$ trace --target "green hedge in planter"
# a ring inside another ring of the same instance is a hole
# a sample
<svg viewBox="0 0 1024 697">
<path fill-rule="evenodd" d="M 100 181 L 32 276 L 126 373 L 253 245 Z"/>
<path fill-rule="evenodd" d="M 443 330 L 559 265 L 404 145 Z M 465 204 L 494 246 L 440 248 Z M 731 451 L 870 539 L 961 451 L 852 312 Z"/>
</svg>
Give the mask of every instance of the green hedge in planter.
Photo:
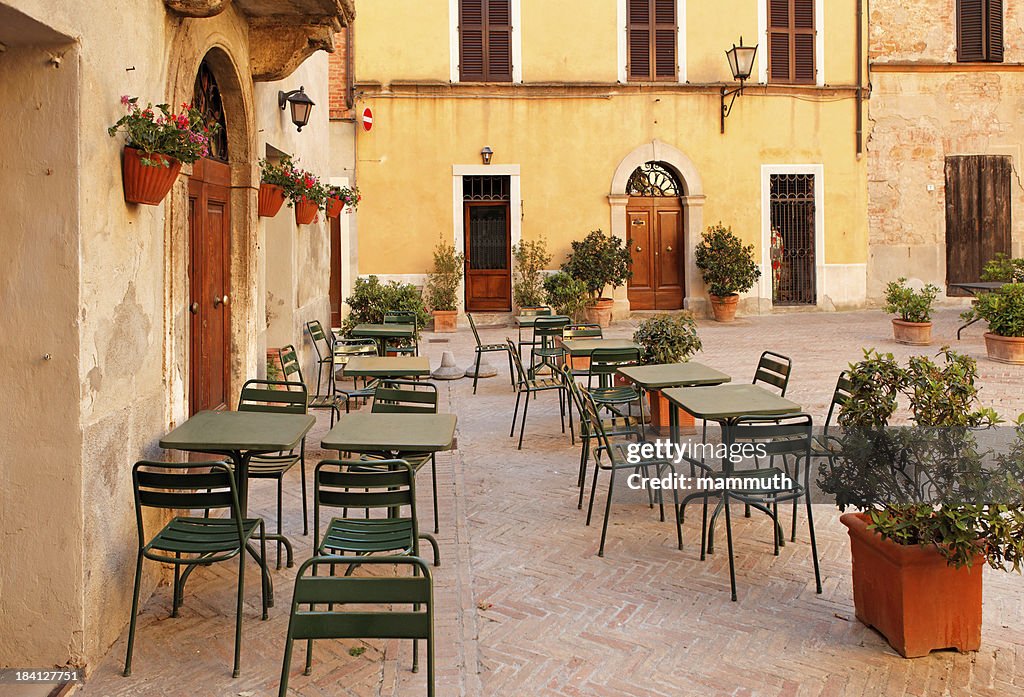
<svg viewBox="0 0 1024 697">
<path fill-rule="evenodd" d="M 420 328 L 431 319 L 419 289 L 413 284 L 391 281 L 385 284 L 375 275 L 364 278 L 357 278 L 353 294 L 344 301 L 350 306 L 350 314 L 342 321 L 342 332 L 347 335 L 355 325 L 365 323 L 377 324 L 383 322 L 385 313 L 396 311 L 409 311 L 416 312 Z"/>
</svg>

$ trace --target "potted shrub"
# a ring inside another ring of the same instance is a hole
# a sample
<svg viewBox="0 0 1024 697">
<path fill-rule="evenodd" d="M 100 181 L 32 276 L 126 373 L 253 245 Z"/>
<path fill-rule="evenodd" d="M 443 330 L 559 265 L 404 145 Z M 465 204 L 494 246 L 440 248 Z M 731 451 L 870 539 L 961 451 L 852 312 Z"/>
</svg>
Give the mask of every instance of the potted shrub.
<svg viewBox="0 0 1024 697">
<path fill-rule="evenodd" d="M 573 322 L 577 322 L 584 313 L 587 305 L 587 286 L 582 280 L 578 279 L 563 271 L 559 271 L 545 278 L 543 282 L 544 298 L 555 314 L 569 317 Z"/>
<path fill-rule="evenodd" d="M 850 366 L 851 396 L 838 413 L 842 432 L 837 455 L 826 461 L 817 482 L 824 493 L 833 494 L 841 511 L 853 506 L 862 512 L 843 514 L 840 521 L 848 527 L 851 541 L 854 603 L 857 619 L 881 632 L 893 647 L 904 657 L 922 656 L 935 649 L 952 648 L 964 651 L 979 649 L 981 634 L 982 568 L 985 562 L 997 570 L 1009 565 L 1018 572 L 1024 557 L 1024 439 L 1024 418 L 1018 425 L 1016 443 L 1008 451 L 997 454 L 980 449 L 975 431 L 996 421 L 995 412 L 977 407 L 976 362 L 945 347 L 941 365 L 924 356 L 912 357 L 907 367 L 900 366 L 891 355 L 866 351 L 864 360 Z M 908 427 L 887 427 L 901 396 L 909 400 L 913 421 Z"/>
<path fill-rule="evenodd" d="M 981 281 L 1000 281 L 1018 283 L 1024 282 L 1024 258 L 1012 258 L 1003 253 L 996 253 L 992 259 L 984 265 L 981 276 Z"/>
<path fill-rule="evenodd" d="M 267 159 L 261 159 L 259 163 L 261 174 L 261 181 L 258 194 L 258 216 L 263 217 L 272 217 L 276 216 L 285 202 L 287 190 L 290 186 L 293 167 L 292 160 L 287 156 L 283 156 L 277 164 Z"/>
<path fill-rule="evenodd" d="M 566 262 L 562 264 L 562 270 L 586 284 L 589 299 L 586 308 L 587 320 L 598 324 L 603 327 L 610 327 L 613 300 L 602 296 L 604 289 L 609 285 L 614 289 L 624 284 L 633 275 L 630 268 L 632 260 L 628 249 L 619 238 L 610 234 L 606 235 L 599 229 L 589 233 L 585 239 L 572 241 L 572 250 Z"/>
<path fill-rule="evenodd" d="M 696 323 L 690 311 L 673 314 L 659 314 L 642 321 L 632 338 L 641 347 L 641 360 L 643 364 L 670 364 L 688 361 L 691 356 L 702 348 L 702 343 L 698 335 Z M 648 394 L 650 406 L 651 424 L 663 431 L 669 426 L 669 403 L 660 390 L 649 390 Z M 680 427 L 686 432 L 691 432 L 695 422 L 694 417 L 680 409 Z"/>
<path fill-rule="evenodd" d="M 513 272 L 513 297 L 514 303 L 520 310 L 536 308 L 542 306 L 545 300 L 545 295 L 543 271 L 551 261 L 551 256 L 547 251 L 545 238 L 541 238 L 537 240 L 525 240 L 512 247 L 514 261 Z"/>
<path fill-rule="evenodd" d="M 148 105 L 143 109 L 138 106 L 138 97 L 121 96 L 121 102 L 128 112 L 107 130 L 111 138 L 120 132 L 126 137 L 122 166 L 124 195 L 127 202 L 157 206 L 169 192 L 181 169 L 182 164 L 190 164 L 209 154 L 209 137 L 217 125 L 207 126 L 201 114 L 189 104 L 183 104 L 181 113 L 172 113 L 168 104 Z"/>
<path fill-rule="evenodd" d="M 417 316 L 417 339 L 419 328 L 423 327 L 430 318 L 419 288 L 412 284 L 393 281 L 383 284 L 376 275 L 356 278 L 353 293 L 345 301 L 351 310 L 342 322 L 342 333 L 347 336 L 355 325 L 365 323 L 378 324 L 383 322 L 385 312 L 404 311 L 415 312 Z"/>
<path fill-rule="evenodd" d="M 916 291 L 908 286 L 906 278 L 902 277 L 895 281 L 889 282 L 886 288 L 886 304 L 885 311 L 890 314 L 895 314 L 899 317 L 892 319 L 894 337 L 897 342 L 912 345 L 927 345 L 931 343 L 932 324 L 931 319 L 932 305 L 939 292 L 939 288 L 929 283 L 921 289 Z"/>
<path fill-rule="evenodd" d="M 750 290 L 760 277 L 761 273 L 753 258 L 753 245 L 744 246 L 739 238 L 729 228 L 720 224 L 709 227 L 695 249 L 695 262 L 702 275 L 704 282 L 708 288 L 714 319 L 720 322 L 734 321 L 740 293 Z"/>
<path fill-rule="evenodd" d="M 961 315 L 964 320 L 984 319 L 987 323 L 989 331 L 984 334 L 988 358 L 995 361 L 1014 364 L 1024 364 L 1024 283 L 1007 283 L 996 291 L 979 294 L 970 308 Z"/>
<path fill-rule="evenodd" d="M 337 218 L 345 208 L 352 210 L 356 209 L 361 198 L 357 187 L 341 187 L 332 185 L 328 187 L 328 197 L 326 201 L 326 213 L 328 218 Z"/>
<path fill-rule="evenodd" d="M 432 313 L 434 320 L 434 331 L 441 333 L 456 332 L 458 311 L 457 299 L 459 286 L 463 278 L 465 259 L 464 255 L 457 252 L 453 245 L 441 239 L 434 250 L 434 270 L 428 274 L 426 286 L 426 302 Z"/>
</svg>

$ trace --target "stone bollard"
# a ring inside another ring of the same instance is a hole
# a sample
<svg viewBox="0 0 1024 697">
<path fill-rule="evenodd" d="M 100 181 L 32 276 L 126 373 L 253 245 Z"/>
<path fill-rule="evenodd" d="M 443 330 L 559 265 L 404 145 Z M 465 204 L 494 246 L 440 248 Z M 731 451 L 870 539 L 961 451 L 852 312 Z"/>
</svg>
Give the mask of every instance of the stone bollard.
<svg viewBox="0 0 1024 697">
<path fill-rule="evenodd" d="M 483 353 L 480 358 L 479 370 L 476 377 L 483 378 L 494 377 L 497 373 L 496 369 L 488 362 L 486 353 Z M 476 368 L 475 356 L 473 361 L 465 371 L 464 373 L 466 377 L 474 377 L 474 371 Z"/>
<path fill-rule="evenodd" d="M 431 374 L 433 378 L 441 380 L 453 380 L 463 378 L 463 371 L 458 367 L 451 351 L 444 351 L 442 357 L 440 366 Z"/>
</svg>

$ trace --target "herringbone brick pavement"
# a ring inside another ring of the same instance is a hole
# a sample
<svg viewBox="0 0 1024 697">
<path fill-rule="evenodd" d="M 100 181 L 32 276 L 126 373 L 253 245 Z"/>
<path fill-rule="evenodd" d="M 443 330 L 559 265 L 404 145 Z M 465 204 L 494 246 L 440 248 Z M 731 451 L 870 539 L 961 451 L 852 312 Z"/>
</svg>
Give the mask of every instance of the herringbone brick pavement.
<svg viewBox="0 0 1024 697">
<path fill-rule="evenodd" d="M 814 507 L 825 593 L 815 595 L 809 548 L 802 516 L 797 539 L 773 557 L 767 520 L 735 515 L 738 603 L 730 602 L 725 550 L 699 562 L 699 520 L 692 513 L 684 530 L 685 550 L 676 550 L 675 531 L 639 498 L 614 501 L 605 558 L 597 558 L 601 514 L 589 529 L 576 505 L 577 451 L 560 432 L 555 395 L 544 395 L 531 406 L 524 449 L 518 452 L 507 433 L 514 403 L 502 363 L 495 361 L 499 377 L 482 381 L 475 397 L 469 379 L 440 384 L 444 407 L 459 414 L 458 450 L 438 457 L 443 566 L 435 571 L 439 695 L 514 697 L 726 696 L 1024 696 L 1024 583 L 1020 576 L 986 570 L 983 645 L 974 655 L 939 652 L 914 661 L 898 658 L 881 637 L 854 619 L 847 535 L 830 505 Z M 140 616 L 133 677 L 119 677 L 126 637 L 116 642 L 79 693 L 83 695 L 276 695 L 294 569 L 273 571 L 277 603 L 268 622 L 260 622 L 256 566 L 249 565 L 241 679 L 230 679 L 235 567 L 228 564 L 194 573 L 180 618 L 169 619 L 170 586 L 160 586 Z M 706 350 L 698 358 L 746 382 L 761 351 L 767 347 L 795 358 L 789 396 L 823 419 L 837 372 L 871 345 L 906 357 L 915 351 L 891 342 L 888 319 L 878 311 L 828 314 L 789 314 L 742 319 L 733 325 L 699 324 Z M 408 641 L 318 642 L 313 675 L 301 676 L 304 649 L 296 647 L 289 694 L 392 697 L 424 694 L 424 673 L 411 674 Z M 983 400 L 1007 419 L 1024 410 L 1024 369 L 987 362 L 978 330 L 955 346 L 979 358 Z M 285 528 L 295 542 L 299 561 L 309 555 L 309 539 L 301 536 L 298 470 L 286 481 Z M 442 350 L 452 350 L 462 366 L 472 359 L 472 334 L 462 331 L 454 335 L 430 335 L 421 345 L 436 366 Z M 254 483 L 253 509 L 272 521 L 275 511 L 272 483 Z M 936 315 L 937 344 L 954 339 L 957 312 L 945 308 Z M 515 335 L 515 327 L 482 329 L 485 343 Z M 430 487 L 419 487 L 421 519 L 430 520 Z M 629 336 L 636 321 L 617 323 L 608 336 Z M 308 442 L 317 444 L 328 425 L 323 416 Z M 310 463 L 327 455 L 314 447 L 307 450 Z M 361 656 L 348 654 L 356 645 L 367 649 Z"/>
</svg>

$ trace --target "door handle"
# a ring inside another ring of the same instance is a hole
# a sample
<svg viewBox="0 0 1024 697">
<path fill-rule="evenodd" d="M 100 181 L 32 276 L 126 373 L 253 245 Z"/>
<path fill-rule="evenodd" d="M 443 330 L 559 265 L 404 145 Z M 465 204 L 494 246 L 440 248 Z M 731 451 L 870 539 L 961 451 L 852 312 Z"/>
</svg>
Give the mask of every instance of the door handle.
<svg viewBox="0 0 1024 697">
<path fill-rule="evenodd" d="M 220 298 L 215 298 L 214 303 L 214 307 L 218 307 L 222 305 L 227 306 L 229 298 L 226 294 Z"/>
<path fill-rule="evenodd" d="M 190 314 L 197 315 L 199 312 L 200 306 L 198 302 L 193 302 L 189 307 Z"/>
<path fill-rule="evenodd" d="M 667 249 L 668 252 L 672 252 L 673 250 L 672 246 L 668 246 Z"/>
<path fill-rule="evenodd" d="M 636 246 L 635 251 L 638 253 L 642 252 L 642 248 L 640 246 Z"/>
</svg>

